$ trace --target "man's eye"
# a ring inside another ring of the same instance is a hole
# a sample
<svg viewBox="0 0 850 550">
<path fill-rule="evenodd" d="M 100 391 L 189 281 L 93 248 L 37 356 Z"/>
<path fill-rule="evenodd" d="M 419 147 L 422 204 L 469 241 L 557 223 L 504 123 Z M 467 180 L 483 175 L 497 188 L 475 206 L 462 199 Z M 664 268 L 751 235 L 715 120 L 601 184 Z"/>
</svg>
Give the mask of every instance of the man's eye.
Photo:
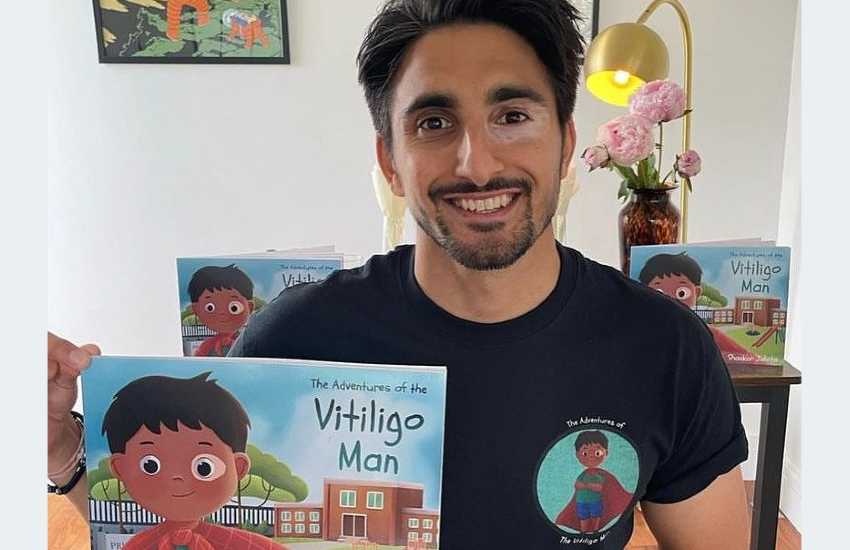
<svg viewBox="0 0 850 550">
<path fill-rule="evenodd" d="M 205 303 L 204 309 L 209 313 L 213 313 L 215 310 L 215 305 L 212 303 L 207 303 L 206 305 Z"/>
<path fill-rule="evenodd" d="M 688 298 L 691 296 L 691 292 L 689 288 L 685 287 L 679 287 L 676 291 L 676 296 L 679 300 L 683 300 Z"/>
<path fill-rule="evenodd" d="M 236 315 L 240 314 L 244 311 L 245 307 L 241 302 L 237 301 L 231 301 L 228 306 L 229 310 L 231 314 Z"/>
<path fill-rule="evenodd" d="M 499 118 L 497 122 L 500 124 L 514 124 L 522 122 L 530 118 L 524 113 L 517 111 L 510 111 Z"/>
<path fill-rule="evenodd" d="M 597 450 L 595 453 L 596 457 L 602 457 L 604 453 L 600 450 Z"/>
<path fill-rule="evenodd" d="M 451 127 L 451 123 L 446 117 L 436 116 L 432 116 L 422 120 L 418 125 L 418 129 L 429 130 L 439 130 L 446 129 Z"/>
<path fill-rule="evenodd" d="M 160 472 L 161 466 L 159 459 L 153 455 L 145 455 L 140 461 L 140 468 L 145 474 L 153 476 Z"/>
<path fill-rule="evenodd" d="M 202 454 L 195 457 L 192 461 L 192 473 L 195 478 L 202 481 L 210 481 L 219 478 L 225 473 L 226 467 L 223 461 L 215 455 L 209 454 Z"/>
</svg>

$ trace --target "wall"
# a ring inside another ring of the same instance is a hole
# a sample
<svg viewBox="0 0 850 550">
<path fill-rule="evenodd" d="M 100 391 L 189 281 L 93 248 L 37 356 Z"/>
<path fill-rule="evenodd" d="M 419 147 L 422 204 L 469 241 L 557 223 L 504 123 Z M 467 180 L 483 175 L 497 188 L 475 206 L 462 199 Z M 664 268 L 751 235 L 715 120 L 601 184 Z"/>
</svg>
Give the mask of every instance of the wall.
<svg viewBox="0 0 850 550">
<path fill-rule="evenodd" d="M 292 61 L 291 66 L 98 65 L 92 11 L 89 4 L 52 0 L 49 22 L 50 52 L 48 168 L 49 172 L 48 327 L 78 342 L 95 340 L 110 354 L 179 354 L 174 257 L 184 255 L 214 254 L 329 243 L 364 257 L 381 250 L 381 220 L 368 177 L 373 163 L 373 134 L 356 78 L 354 55 L 380 0 L 289 0 Z M 704 172 L 696 178 L 690 213 L 691 241 L 755 236 L 777 238 L 797 0 L 686 1 L 694 34 L 693 146 L 704 158 Z M 568 242 L 591 257 L 616 266 L 617 180 L 611 173 L 579 174 L 580 189 L 569 208 Z M 595 101 L 582 87 L 577 104 L 578 153 L 593 141 L 596 127 L 624 111 Z M 671 48 L 671 78 L 681 82 L 680 26 L 673 10 L 663 5 L 648 21 Z M 636 19 L 646 2 L 601 0 L 600 27 Z M 666 151 L 678 148 L 680 127 L 668 124 Z M 748 434 L 757 434 L 757 410 L 745 408 Z"/>
<path fill-rule="evenodd" d="M 777 243 L 793 247 L 789 303 L 789 325 L 786 338 L 786 359 L 800 370 L 804 371 L 802 345 L 803 311 L 801 293 L 802 285 L 801 208 L 801 157 L 800 122 L 801 115 L 800 38 L 800 10 L 798 6 L 794 43 L 791 86 L 788 109 L 788 116 L 777 239 Z M 782 510 L 802 534 L 803 528 L 802 499 L 802 456 L 801 452 L 802 420 L 801 412 L 802 386 L 796 386 L 791 388 L 780 506 Z"/>
</svg>

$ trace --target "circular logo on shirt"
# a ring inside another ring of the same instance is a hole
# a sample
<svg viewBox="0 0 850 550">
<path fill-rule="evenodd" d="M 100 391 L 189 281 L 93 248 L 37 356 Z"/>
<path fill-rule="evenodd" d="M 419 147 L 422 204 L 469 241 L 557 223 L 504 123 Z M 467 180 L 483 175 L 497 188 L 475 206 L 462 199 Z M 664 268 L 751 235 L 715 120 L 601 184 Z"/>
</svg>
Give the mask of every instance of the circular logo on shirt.
<svg viewBox="0 0 850 550">
<path fill-rule="evenodd" d="M 545 453 L 538 467 L 535 488 L 539 506 L 545 517 L 562 532 L 573 534 L 588 534 L 600 533 L 613 527 L 624 513 L 632 507 L 640 473 L 637 451 L 628 439 L 616 432 L 601 428 L 585 427 L 566 433 L 554 442 Z"/>
</svg>

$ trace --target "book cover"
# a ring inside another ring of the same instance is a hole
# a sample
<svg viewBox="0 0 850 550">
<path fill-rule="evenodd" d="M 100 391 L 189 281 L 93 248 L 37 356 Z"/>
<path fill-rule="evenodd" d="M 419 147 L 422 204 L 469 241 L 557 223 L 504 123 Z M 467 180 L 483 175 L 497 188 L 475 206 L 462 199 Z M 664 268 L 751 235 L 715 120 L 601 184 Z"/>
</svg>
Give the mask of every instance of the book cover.
<svg viewBox="0 0 850 550">
<path fill-rule="evenodd" d="M 82 378 L 92 550 L 187 548 L 210 550 L 267 549 L 438 548 L 439 541 L 445 407 L 446 368 L 415 367 L 236 358 L 147 358 L 96 356 Z"/>
<path fill-rule="evenodd" d="M 722 243 L 695 243 L 683 245 L 636 246 L 631 249 L 631 277 L 674 298 L 693 310 L 708 326 L 726 362 L 763 365 L 779 365 L 784 359 L 784 352 L 787 316 L 790 262 L 790 248 L 779 246 L 727 246 Z"/>
<path fill-rule="evenodd" d="M 252 315 L 259 311 L 282 291 L 297 284 L 324 280 L 334 271 L 343 267 L 344 255 L 330 252 L 304 255 L 304 251 L 271 251 L 261 254 L 250 254 L 221 257 L 177 258 L 182 347 L 184 356 L 225 356 Z"/>
</svg>

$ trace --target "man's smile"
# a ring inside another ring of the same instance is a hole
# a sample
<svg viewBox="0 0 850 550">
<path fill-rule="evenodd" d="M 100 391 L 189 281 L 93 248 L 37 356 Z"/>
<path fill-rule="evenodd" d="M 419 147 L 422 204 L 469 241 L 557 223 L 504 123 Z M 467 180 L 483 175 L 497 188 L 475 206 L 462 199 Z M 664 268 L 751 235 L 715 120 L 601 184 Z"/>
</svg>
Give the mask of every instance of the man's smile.
<svg viewBox="0 0 850 550">
<path fill-rule="evenodd" d="M 177 498 L 184 498 L 192 495 L 196 492 L 192 491 L 190 491 L 190 492 L 183 494 L 173 494 L 170 496 Z"/>
<path fill-rule="evenodd" d="M 523 193 L 519 190 L 510 189 L 478 193 L 464 193 L 448 194 L 441 198 L 450 206 L 452 211 L 460 215 L 464 220 L 475 223 L 500 222 L 508 219 Z"/>
</svg>

